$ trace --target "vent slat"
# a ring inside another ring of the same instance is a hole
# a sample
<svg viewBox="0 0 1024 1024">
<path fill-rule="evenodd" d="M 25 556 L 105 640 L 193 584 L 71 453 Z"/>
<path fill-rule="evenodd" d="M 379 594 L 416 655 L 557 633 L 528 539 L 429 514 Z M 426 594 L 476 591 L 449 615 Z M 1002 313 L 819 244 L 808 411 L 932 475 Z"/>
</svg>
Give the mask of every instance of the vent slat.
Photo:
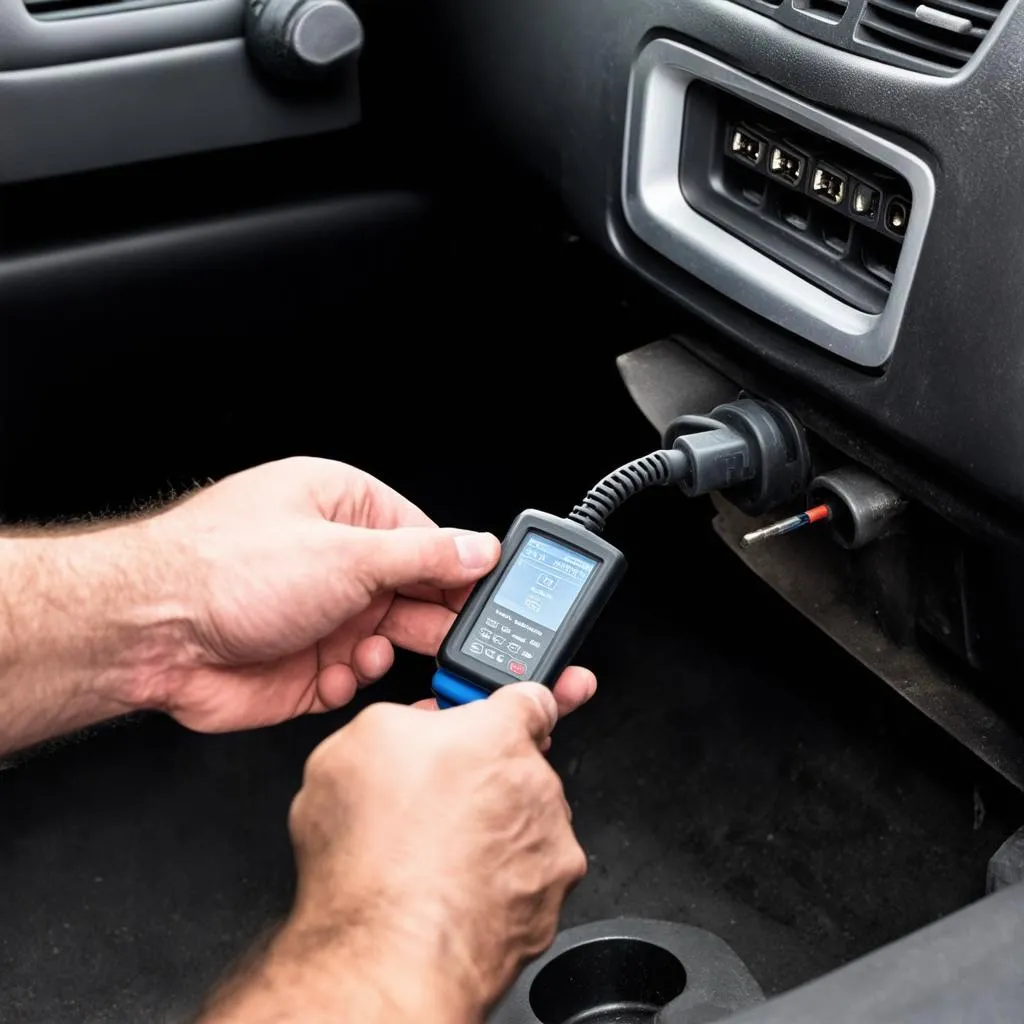
<svg viewBox="0 0 1024 1024">
<path fill-rule="evenodd" d="M 850 0 L 794 0 L 794 7 L 800 10 L 804 10 L 817 15 L 825 19 L 838 23 L 846 12 Z"/>
<path fill-rule="evenodd" d="M 916 17 L 918 0 L 867 0 L 857 27 L 856 37 L 875 46 L 947 69 L 959 69 L 971 58 L 986 35 L 999 13 L 998 7 L 968 0 L 927 0 L 928 6 L 971 21 L 973 28 L 968 32 L 957 32 Z"/>
<path fill-rule="evenodd" d="M 937 60 L 947 66 L 961 66 L 973 54 L 973 47 L 967 48 L 956 47 L 926 38 L 890 20 L 877 17 L 866 13 L 861 22 L 863 28 L 887 38 L 890 42 L 881 44 L 893 49 L 926 59 Z"/>
<path fill-rule="evenodd" d="M 916 8 L 910 8 L 901 0 L 870 0 L 870 6 L 878 10 L 884 10 L 905 21 L 899 25 L 918 36 L 924 32 L 936 32 L 938 41 L 965 41 L 973 50 L 987 32 L 987 28 L 975 26 L 970 33 L 956 33 L 920 20 L 915 15 Z"/>
<path fill-rule="evenodd" d="M 1001 5 L 985 6 L 963 0 L 927 0 L 929 6 L 969 19 L 976 23 L 983 22 L 990 26 L 1000 12 Z"/>
<path fill-rule="evenodd" d="M 1010 0 L 837 0 L 733 0 L 739 4 L 831 45 L 875 60 L 922 73 L 947 76 L 974 62 L 990 32 L 998 31 Z"/>
</svg>

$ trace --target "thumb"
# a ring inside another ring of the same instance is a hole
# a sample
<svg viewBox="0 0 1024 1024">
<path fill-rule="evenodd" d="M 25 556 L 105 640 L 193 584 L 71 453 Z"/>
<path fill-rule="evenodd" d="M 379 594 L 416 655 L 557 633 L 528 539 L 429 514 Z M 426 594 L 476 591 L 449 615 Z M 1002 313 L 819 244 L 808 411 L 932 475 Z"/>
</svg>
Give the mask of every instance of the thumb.
<svg viewBox="0 0 1024 1024">
<path fill-rule="evenodd" d="M 547 687 L 535 682 L 516 682 L 501 686 L 485 701 L 475 702 L 471 707 L 486 708 L 488 712 L 497 715 L 513 729 L 524 729 L 538 746 L 547 739 L 558 720 L 558 710 L 556 701 L 552 693 Z"/>
<path fill-rule="evenodd" d="M 444 589 L 457 587 L 476 581 L 496 564 L 500 555 L 500 544 L 494 535 L 431 527 L 373 529 L 353 527 L 336 527 L 347 531 L 346 556 L 350 569 L 373 591 L 392 590 L 400 587 L 418 584 Z"/>
</svg>

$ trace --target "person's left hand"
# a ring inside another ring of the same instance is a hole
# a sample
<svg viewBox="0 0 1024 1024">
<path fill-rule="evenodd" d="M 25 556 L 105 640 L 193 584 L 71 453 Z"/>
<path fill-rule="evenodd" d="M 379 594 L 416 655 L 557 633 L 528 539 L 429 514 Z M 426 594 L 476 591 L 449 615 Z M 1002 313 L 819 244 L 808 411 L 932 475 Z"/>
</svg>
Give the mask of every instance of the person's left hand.
<svg viewBox="0 0 1024 1024">
<path fill-rule="evenodd" d="M 125 528 L 143 530 L 149 546 L 174 563 L 178 591 L 165 614 L 178 620 L 186 640 L 172 670 L 156 674 L 140 703 L 165 709 L 185 725 L 203 731 L 222 731 L 276 723 L 300 714 L 336 708 L 351 700 L 358 686 L 377 680 L 392 666 L 395 646 L 434 655 L 474 582 L 496 565 L 501 546 L 492 535 L 439 529 L 420 509 L 378 480 L 350 466 L 326 460 L 293 458 L 251 469 L 221 481 L 152 518 Z M 553 690 L 562 715 L 592 697 L 597 681 L 587 669 L 569 668 Z"/>
</svg>

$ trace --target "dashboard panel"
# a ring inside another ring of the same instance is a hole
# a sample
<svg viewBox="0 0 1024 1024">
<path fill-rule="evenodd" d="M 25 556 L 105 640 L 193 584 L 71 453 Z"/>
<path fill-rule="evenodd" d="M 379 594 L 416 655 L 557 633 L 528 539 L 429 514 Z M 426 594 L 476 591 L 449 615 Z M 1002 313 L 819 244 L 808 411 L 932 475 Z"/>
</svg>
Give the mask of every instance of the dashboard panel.
<svg viewBox="0 0 1024 1024">
<path fill-rule="evenodd" d="M 1024 413 L 1018 398 L 1024 381 L 1024 292 L 1018 281 L 1024 261 L 1024 213 L 1017 199 L 1018 168 L 1024 158 L 1024 64 L 1024 19 L 1016 2 L 1008 5 L 976 56 L 954 75 L 940 75 L 902 68 L 834 47 L 731 0 L 648 1 L 637 5 L 608 0 L 580 6 L 571 0 L 525 0 L 512 8 L 494 2 L 472 5 L 441 0 L 445 30 L 437 45 L 449 48 L 475 118 L 507 152 L 557 192 L 581 233 L 612 251 L 630 268 L 720 330 L 722 343 L 787 377 L 856 430 L 884 443 L 951 486 L 1014 516 L 1024 509 Z M 680 267 L 635 233 L 622 207 L 623 155 L 627 132 L 630 78 L 644 49 L 654 39 L 668 39 L 830 117 L 907 151 L 929 168 L 934 182 L 934 201 L 889 357 L 870 369 L 811 344 L 788 324 L 773 322 L 755 303 L 708 283 L 710 274 Z"/>
</svg>

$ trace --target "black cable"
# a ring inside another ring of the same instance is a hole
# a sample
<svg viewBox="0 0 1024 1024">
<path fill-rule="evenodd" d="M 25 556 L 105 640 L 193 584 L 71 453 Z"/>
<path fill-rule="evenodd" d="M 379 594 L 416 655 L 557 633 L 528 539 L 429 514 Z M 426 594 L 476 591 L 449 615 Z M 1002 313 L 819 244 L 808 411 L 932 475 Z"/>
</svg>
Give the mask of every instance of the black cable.
<svg viewBox="0 0 1024 1024">
<path fill-rule="evenodd" d="M 604 528 L 606 519 L 627 500 L 638 492 L 653 486 L 662 486 L 680 480 L 689 465 L 689 458 L 681 451 L 666 449 L 655 451 L 622 466 L 607 475 L 591 489 L 581 503 L 575 506 L 568 519 L 594 533 L 600 534 Z"/>
</svg>

